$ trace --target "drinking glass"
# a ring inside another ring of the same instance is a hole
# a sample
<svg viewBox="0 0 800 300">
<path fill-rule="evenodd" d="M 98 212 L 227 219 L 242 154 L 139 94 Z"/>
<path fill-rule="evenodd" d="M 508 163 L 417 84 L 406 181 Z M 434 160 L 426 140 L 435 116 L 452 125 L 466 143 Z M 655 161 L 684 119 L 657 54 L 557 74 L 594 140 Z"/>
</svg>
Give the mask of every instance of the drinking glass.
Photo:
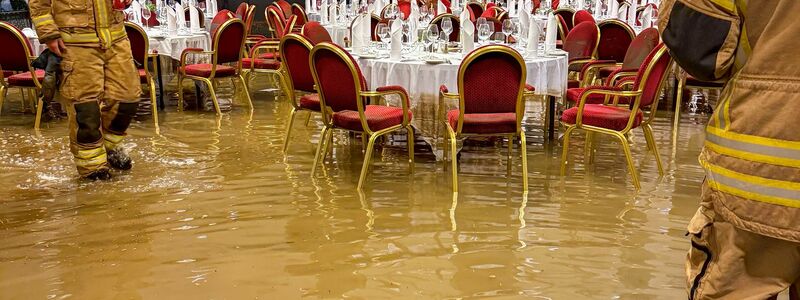
<svg viewBox="0 0 800 300">
<path fill-rule="evenodd" d="M 439 32 L 438 28 L 435 24 L 431 24 L 430 26 L 429 24 L 426 34 L 426 46 L 430 46 L 432 44 L 437 40 L 439 36 Z"/>
<path fill-rule="evenodd" d="M 389 33 L 389 28 L 387 24 L 383 23 L 379 23 L 376 27 L 375 31 L 377 36 L 383 41 L 383 35 L 384 33 L 387 34 Z"/>
<path fill-rule="evenodd" d="M 143 7 L 142 10 L 142 17 L 143 17 L 145 21 L 146 19 L 145 26 L 149 28 L 151 13 L 150 9 L 146 7 Z"/>
<path fill-rule="evenodd" d="M 514 31 L 515 26 L 511 19 L 507 19 L 503 21 L 502 28 L 502 33 L 503 33 L 505 37 L 505 41 L 510 44 L 510 40 L 509 37 Z"/>
<path fill-rule="evenodd" d="M 483 24 L 479 25 L 478 30 L 478 37 L 482 44 L 486 44 L 488 40 L 493 33 L 493 31 L 488 23 L 487 24 Z"/>
<path fill-rule="evenodd" d="M 484 17 L 479 17 L 476 22 L 476 26 L 478 26 L 478 29 L 481 25 L 485 24 L 488 24 L 488 20 Z"/>
<path fill-rule="evenodd" d="M 447 35 L 449 41 L 449 37 L 450 35 L 453 31 L 453 25 L 451 20 L 449 17 L 445 17 L 442 21 L 441 26 L 442 31 Z"/>
<path fill-rule="evenodd" d="M 378 35 L 381 40 L 387 49 L 390 49 L 389 46 L 390 41 L 391 43 L 391 32 L 389 26 L 384 26 L 379 32 L 378 30 Z"/>
</svg>

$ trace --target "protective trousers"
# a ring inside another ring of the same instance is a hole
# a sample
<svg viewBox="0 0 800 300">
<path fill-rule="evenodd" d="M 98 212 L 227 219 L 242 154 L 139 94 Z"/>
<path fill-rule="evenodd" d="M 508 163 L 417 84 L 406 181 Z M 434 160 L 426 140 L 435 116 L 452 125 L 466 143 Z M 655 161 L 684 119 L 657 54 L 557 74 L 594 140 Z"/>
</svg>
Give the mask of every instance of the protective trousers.
<svg viewBox="0 0 800 300">
<path fill-rule="evenodd" d="M 800 243 L 769 237 L 741 229 L 723 219 L 714 210 L 714 206 L 723 204 L 715 201 L 706 184 L 704 184 L 704 197 L 702 205 L 690 222 L 688 229 L 691 240 L 691 248 L 686 259 L 687 286 L 690 299 L 777 299 L 777 295 L 788 288 L 791 300 L 800 300 Z"/>
<path fill-rule="evenodd" d="M 131 54 L 129 39 L 125 38 L 113 43 L 106 49 L 93 45 L 83 45 L 67 44 L 67 49 L 62 54 L 62 77 L 60 91 L 67 109 L 70 129 L 70 149 L 74 157 L 78 171 L 81 176 L 86 176 L 97 170 L 107 168 L 106 150 L 114 150 L 121 142 L 132 119 L 135 115 L 141 90 L 139 75 Z"/>
</svg>

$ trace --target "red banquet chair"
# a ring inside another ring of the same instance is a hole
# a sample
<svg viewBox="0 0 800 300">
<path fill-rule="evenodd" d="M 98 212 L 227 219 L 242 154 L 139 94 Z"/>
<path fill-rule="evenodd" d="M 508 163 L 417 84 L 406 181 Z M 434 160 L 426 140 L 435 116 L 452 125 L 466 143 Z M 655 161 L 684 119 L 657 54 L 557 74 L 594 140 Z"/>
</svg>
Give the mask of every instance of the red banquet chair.
<svg viewBox="0 0 800 300">
<path fill-rule="evenodd" d="M 556 46 L 559 50 L 563 48 L 563 43 L 566 39 L 566 35 L 567 36 L 569 32 L 569 28 L 567 22 L 562 16 L 556 14 L 558 34 L 557 37 Z"/>
<path fill-rule="evenodd" d="M 583 65 L 579 75 L 581 82 L 581 86 L 587 86 L 593 84 L 597 77 L 597 71 L 601 68 L 615 68 L 621 66 L 633 40 L 636 38 L 634 31 L 628 24 L 616 19 L 611 19 L 601 22 L 598 26 L 600 33 L 600 38 L 597 51 L 597 59 Z M 642 61 L 658 41 L 656 39 L 656 43 L 652 44 L 635 64 L 636 70 Z M 603 78 L 609 75 L 604 72 Z"/>
<path fill-rule="evenodd" d="M 574 27 L 573 25 L 577 25 L 572 23 L 575 13 L 576 13 L 574 9 L 566 7 L 562 8 L 557 8 L 559 9 L 554 8 L 554 14 L 561 17 L 565 22 L 564 22 L 567 26 L 564 34 L 568 34 Z M 553 3 L 557 5 L 557 1 L 553 1 Z"/>
<path fill-rule="evenodd" d="M 235 15 L 229 10 L 224 9 L 219 11 L 212 19 L 209 27 L 212 39 L 215 37 L 217 30 L 222 24 L 231 19 L 235 18 Z"/>
<path fill-rule="evenodd" d="M 243 2 L 238 5 L 236 10 L 235 11 L 235 16 L 243 20 L 245 19 L 247 12 L 249 9 L 250 8 L 248 3 L 247 2 Z"/>
<path fill-rule="evenodd" d="M 242 52 L 245 42 L 246 29 L 244 23 L 238 19 L 230 19 L 220 26 L 212 42 L 212 51 L 205 51 L 200 48 L 187 48 L 181 53 L 180 67 L 178 71 L 178 80 L 177 84 L 179 88 L 178 96 L 179 100 L 178 107 L 179 111 L 183 109 L 183 94 L 182 83 L 185 78 L 206 83 L 210 92 L 216 112 L 219 116 L 221 112 L 215 90 L 216 84 L 216 79 L 237 77 L 241 81 L 249 107 L 252 109 L 252 103 L 246 82 L 242 76 Z M 211 63 L 187 64 L 186 59 L 189 54 L 211 55 Z M 235 64 L 231 66 L 225 64 Z"/>
<path fill-rule="evenodd" d="M 644 60 L 649 54 L 660 42 L 660 37 L 657 29 L 653 28 L 649 28 L 642 31 L 639 35 L 634 38 L 625 54 L 622 64 L 606 65 L 600 63 L 596 65 L 588 66 L 582 71 L 586 78 L 591 80 L 584 81 L 586 86 L 590 85 L 598 79 L 605 79 L 603 85 L 608 86 L 614 86 L 625 85 L 625 81 L 621 79 L 636 75 Z M 568 101 L 577 102 L 576 96 L 571 101 L 568 90 Z M 594 75 L 589 76 L 590 72 Z M 595 73 L 592 69 L 596 69 Z"/>
<path fill-rule="evenodd" d="M 592 23 L 584 22 L 576 26 L 567 36 L 563 45 L 563 50 L 567 52 L 569 64 L 568 71 L 577 75 L 585 64 L 597 59 L 597 51 L 600 38 L 598 26 Z M 570 79 L 568 83 L 569 88 L 579 87 L 579 80 Z"/>
<path fill-rule="evenodd" d="M 322 43 L 315 46 L 311 52 L 311 69 L 315 84 L 318 90 L 324 125 L 313 166 L 312 177 L 316 169 L 318 162 L 326 157 L 333 142 L 333 130 L 335 129 L 361 133 L 369 139 L 357 188 L 361 189 L 365 180 L 371 161 L 374 144 L 379 137 L 406 128 L 408 136 L 408 150 L 410 167 L 414 162 L 414 135 L 410 122 L 413 116 L 409 108 L 409 101 L 407 93 L 402 87 L 396 86 L 379 87 L 375 92 L 367 90 L 366 82 L 356 62 L 345 50 L 335 44 L 327 43 Z M 401 108 L 378 105 L 366 105 L 364 100 L 368 97 L 381 97 L 394 94 L 401 98 Z"/>
<path fill-rule="evenodd" d="M 587 162 L 591 163 L 593 156 L 592 146 L 594 133 L 607 134 L 615 137 L 620 141 L 634 185 L 639 190 L 640 182 L 634 165 L 626 135 L 633 129 L 641 127 L 643 131 L 649 149 L 653 150 L 659 174 L 663 175 L 664 171 L 650 124 L 655 117 L 659 99 L 659 94 L 672 66 L 672 59 L 664 45 L 660 43 L 648 56 L 636 76 L 632 91 L 623 91 L 618 89 L 606 87 L 595 87 L 586 89 L 581 96 L 578 106 L 568 109 L 562 114 L 561 121 L 568 126 L 564 135 L 561 168 L 561 175 L 565 174 L 568 161 L 568 155 L 570 136 L 575 129 L 582 129 L 588 132 L 586 144 L 589 154 Z M 631 105 L 627 108 L 612 105 L 598 104 L 590 104 L 585 101 L 595 94 L 616 98 L 623 97 L 633 98 Z M 646 118 L 641 110 L 645 108 L 650 108 L 650 112 Z"/>
<path fill-rule="evenodd" d="M 42 111 L 44 104 L 41 98 L 37 97 L 41 92 L 41 83 L 44 79 L 44 70 L 35 70 L 31 64 L 35 57 L 29 40 L 19 29 L 7 22 L 0 21 L 0 45 L 2 45 L 0 52 L 0 83 L 0 113 L 2 108 L 8 89 L 13 88 L 18 88 L 28 91 L 28 97 L 32 100 L 37 98 L 36 109 L 36 115 L 34 124 L 34 128 L 38 130 L 40 126 Z M 25 104 L 23 99 L 23 109 Z"/>
<path fill-rule="evenodd" d="M 403 20 L 407 20 L 410 15 L 411 11 L 411 2 L 409 1 L 399 1 L 397 5 L 398 5 L 398 9 L 402 14 Z"/>
<path fill-rule="evenodd" d="M 444 13 L 446 14 L 441 14 L 437 16 L 432 20 L 430 24 L 436 25 L 441 29 L 441 24 L 445 18 L 449 18 L 451 21 L 453 30 L 449 36 L 449 41 L 458 41 L 460 37 L 460 23 L 459 18 L 449 13 Z"/>
<path fill-rule="evenodd" d="M 307 23 L 302 27 L 301 31 L 301 35 L 314 45 L 324 42 L 333 42 L 332 38 L 327 30 L 318 22 L 313 21 Z"/>
<path fill-rule="evenodd" d="M 484 9 L 483 5 L 479 2 L 474 1 L 470 1 L 467 5 L 467 7 L 469 10 L 472 16 L 476 16 L 474 17 L 477 18 L 482 15 L 483 15 L 485 9 Z"/>
<path fill-rule="evenodd" d="M 153 62 L 154 70 L 150 70 L 149 61 L 158 59 L 158 53 L 149 53 L 149 39 L 145 31 L 139 25 L 126 21 L 124 25 L 128 39 L 129 39 L 133 58 L 137 66 L 140 79 L 140 83 L 147 86 L 150 95 L 152 114 L 155 126 L 158 130 L 158 111 L 157 100 L 155 90 L 155 82 L 152 74 L 158 74 L 157 65 Z"/>
<path fill-rule="evenodd" d="M 273 5 L 274 5 L 278 8 L 281 13 L 281 16 L 286 20 L 291 17 L 295 13 L 292 9 L 292 4 L 285 0 L 278 0 L 273 3 Z"/>
<path fill-rule="evenodd" d="M 301 35 L 295 34 L 288 34 L 281 41 L 280 49 L 282 60 L 281 62 L 283 71 L 286 73 L 286 94 L 290 100 L 292 107 L 284 141 L 284 154 L 287 150 L 292 128 L 296 114 L 301 111 L 305 111 L 309 113 L 309 118 L 312 113 L 321 113 L 320 98 L 314 87 L 314 82 L 309 61 L 311 51 L 314 45 L 311 40 Z M 314 22 L 309 22 L 306 26 L 320 23 Z"/>
<path fill-rule="evenodd" d="M 274 54 L 276 47 L 274 43 L 270 40 L 263 40 L 256 43 L 251 47 L 247 57 L 241 59 L 243 71 L 246 70 L 245 83 L 248 87 L 251 82 L 253 77 L 257 73 L 265 73 L 273 75 L 278 80 L 275 80 L 280 90 L 283 83 L 283 75 L 280 69 L 281 65 L 280 59 L 275 58 L 280 56 Z"/>
<path fill-rule="evenodd" d="M 514 138 L 520 137 L 523 179 L 523 190 L 528 192 L 526 142 L 521 123 L 524 112 L 524 104 L 523 97 L 525 93 L 526 67 L 523 59 L 518 52 L 509 47 L 497 45 L 489 45 L 477 49 L 466 56 L 459 67 L 458 82 L 459 94 L 450 93 L 445 85 L 440 86 L 440 96 L 444 99 L 458 100 L 458 108 L 448 111 L 445 123 L 449 134 L 452 169 L 452 185 L 454 193 L 458 191 L 456 144 L 458 138 L 473 136 L 504 136 L 508 138 L 509 155 L 508 160 L 510 166 L 510 154 Z"/>
<path fill-rule="evenodd" d="M 571 19 L 573 26 L 573 28 L 580 23 L 585 22 L 590 22 L 596 24 L 596 22 L 594 18 L 590 12 L 586 10 L 579 10 L 573 15 L 573 19 Z"/>
<path fill-rule="evenodd" d="M 292 15 L 293 15 L 297 16 L 296 25 L 298 26 L 302 26 L 309 22 L 308 17 L 303 7 L 296 3 L 295 3 L 291 5 L 291 9 Z"/>
</svg>

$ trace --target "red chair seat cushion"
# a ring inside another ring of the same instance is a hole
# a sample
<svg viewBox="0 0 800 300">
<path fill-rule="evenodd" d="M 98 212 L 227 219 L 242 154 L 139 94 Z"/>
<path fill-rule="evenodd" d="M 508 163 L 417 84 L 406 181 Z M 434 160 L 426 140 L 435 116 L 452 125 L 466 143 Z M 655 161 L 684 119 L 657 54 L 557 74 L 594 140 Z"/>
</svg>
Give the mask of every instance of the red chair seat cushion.
<svg viewBox="0 0 800 300">
<path fill-rule="evenodd" d="M 515 133 L 517 129 L 516 113 L 477 113 L 475 114 L 464 114 L 464 120 L 462 129 L 462 133 L 475 134 L 488 134 L 511 133 Z M 450 125 L 455 131 L 457 128 L 457 124 L 460 111 L 457 109 L 448 111 L 447 118 Z"/>
<path fill-rule="evenodd" d="M 567 90 L 566 98 L 568 102 L 572 103 L 574 105 L 578 104 L 582 95 L 587 88 L 571 88 Z M 603 104 L 605 100 L 605 95 L 597 94 L 591 94 L 587 100 L 585 104 Z M 624 104 L 630 103 L 628 97 L 620 97 L 619 102 L 617 103 Z M 589 88 L 597 89 L 599 88 L 617 90 L 606 87 L 602 87 L 594 86 Z M 609 96 L 609 103 L 613 102 L 613 96 Z"/>
<path fill-rule="evenodd" d="M 397 125 L 402 124 L 403 116 L 403 112 L 402 108 L 393 107 L 378 105 L 366 105 L 364 113 L 370 130 L 376 131 L 388 128 Z M 333 113 L 333 124 L 337 127 L 354 131 L 362 131 L 363 129 L 358 111 L 345 110 Z M 408 110 L 408 115 L 409 121 L 412 117 L 412 113 Z"/>
<path fill-rule="evenodd" d="M 192 64 L 184 67 L 185 74 L 195 76 L 209 78 L 211 75 L 212 64 Z M 217 65 L 215 77 L 224 77 L 231 76 L 235 75 L 236 69 L 232 67 L 223 65 Z"/>
<path fill-rule="evenodd" d="M 303 109 L 315 111 L 321 111 L 321 107 L 319 95 L 315 93 L 313 94 L 307 94 L 300 97 L 299 102 L 299 107 Z"/>
<path fill-rule="evenodd" d="M 36 86 L 32 76 L 30 72 L 24 72 L 12 75 L 7 77 L 9 85 L 13 86 L 24 87 L 34 87 Z M 44 80 L 45 70 L 36 70 L 35 72 L 36 76 L 40 83 Z"/>
<path fill-rule="evenodd" d="M 620 131 L 626 127 L 631 113 L 630 109 L 613 106 L 609 106 L 594 104 L 588 104 L 584 106 L 582 124 Z M 568 124 L 575 124 L 578 111 L 578 106 L 565 110 L 561 117 L 561 121 Z M 638 127 L 641 123 L 643 119 L 643 114 L 641 110 L 638 110 L 634 119 L 632 128 Z"/>
<path fill-rule="evenodd" d="M 574 80 L 570 79 L 569 81 L 568 79 L 568 89 L 577 88 L 581 87 L 580 86 L 580 81 L 576 80 Z"/>
<path fill-rule="evenodd" d="M 257 58 L 264 59 L 280 59 L 280 55 L 279 53 L 271 52 L 267 52 L 265 53 L 259 54 Z"/>
<path fill-rule="evenodd" d="M 280 62 L 276 60 L 272 59 L 263 59 L 255 58 L 257 59 L 249 58 L 242 58 L 242 67 L 246 69 L 258 69 L 273 70 L 277 70 L 280 66 Z"/>
</svg>

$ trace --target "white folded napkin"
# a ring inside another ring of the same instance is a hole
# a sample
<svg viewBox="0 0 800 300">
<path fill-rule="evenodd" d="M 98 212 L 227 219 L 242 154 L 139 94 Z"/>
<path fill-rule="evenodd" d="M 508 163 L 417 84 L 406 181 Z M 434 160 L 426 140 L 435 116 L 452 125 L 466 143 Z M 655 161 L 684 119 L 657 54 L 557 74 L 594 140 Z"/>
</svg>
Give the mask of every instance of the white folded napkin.
<svg viewBox="0 0 800 300">
<path fill-rule="evenodd" d="M 133 16 L 134 21 L 133 22 L 137 24 L 142 25 L 141 15 L 142 9 L 141 4 L 137 1 L 133 1 L 130 6 L 130 10 Z"/>
<path fill-rule="evenodd" d="M 193 32 L 197 32 L 201 30 L 198 10 L 196 7 L 192 6 L 189 7 L 190 13 L 190 27 Z"/>
<path fill-rule="evenodd" d="M 540 31 L 539 24 L 535 21 L 531 21 L 529 25 L 527 32 L 526 55 L 526 57 L 534 57 L 538 56 L 538 50 Z M 527 13 L 524 14 L 527 15 Z"/>
<path fill-rule="evenodd" d="M 584 4 L 585 6 L 584 0 L 579 0 L 576 2 L 575 9 L 576 11 L 585 9 L 584 8 Z"/>
<path fill-rule="evenodd" d="M 357 18 L 353 24 L 352 31 L 352 38 L 351 36 L 353 52 L 357 54 L 362 53 L 364 49 L 368 46 L 371 40 L 370 36 L 371 32 L 370 28 L 371 18 L 369 14 L 360 14 Z"/>
<path fill-rule="evenodd" d="M 182 29 L 186 28 L 186 23 L 184 11 L 183 6 L 181 3 L 177 2 L 175 5 L 175 10 L 177 26 L 178 29 Z"/>
<path fill-rule="evenodd" d="M 631 0 L 631 3 L 628 9 L 628 21 L 630 25 L 635 26 L 636 24 L 636 18 L 637 4 L 638 0 Z"/>
<path fill-rule="evenodd" d="M 471 21 L 469 17 L 469 12 L 465 10 L 461 12 L 460 27 L 460 38 L 462 45 L 462 53 L 465 55 L 473 51 L 475 47 L 474 43 L 475 25 Z M 464 16 L 466 13 L 466 17 Z"/>
<path fill-rule="evenodd" d="M 338 2 L 336 1 L 335 0 L 333 4 L 329 6 L 329 11 L 330 11 L 329 15 L 329 19 L 330 23 L 335 25 L 336 24 L 338 23 Z"/>
<path fill-rule="evenodd" d="M 390 58 L 393 60 L 400 60 L 402 55 L 402 39 L 403 35 L 402 26 L 402 21 L 398 19 L 392 21 L 390 30 L 391 38 Z"/>
<path fill-rule="evenodd" d="M 617 18 L 627 23 L 630 23 L 628 19 L 629 15 L 628 13 L 628 9 L 630 6 L 627 2 L 623 2 L 623 4 L 618 7 L 616 14 Z"/>
<path fill-rule="evenodd" d="M 168 32 L 172 33 L 176 32 L 177 28 L 176 14 L 174 10 L 175 9 L 169 8 L 167 10 L 168 17 L 167 18 L 167 28 Z"/>
<path fill-rule="evenodd" d="M 618 16 L 618 5 L 619 5 L 617 0 L 606 0 L 609 2 L 607 8 L 607 16 L 610 18 L 617 18 Z"/>
<path fill-rule="evenodd" d="M 319 8 L 320 20 L 321 24 L 325 24 L 329 23 L 328 15 L 329 13 L 328 5 L 327 0 L 322 0 Z"/>
<path fill-rule="evenodd" d="M 642 25 L 644 28 L 648 28 L 653 26 L 652 21 L 652 15 L 653 11 L 652 6 L 648 5 L 643 11 L 642 14 Z"/>
<path fill-rule="evenodd" d="M 380 14 L 385 4 L 383 0 L 375 0 L 373 3 L 372 11 L 369 13 L 375 14 L 380 16 Z"/>
<path fill-rule="evenodd" d="M 218 13 L 218 9 L 216 0 L 207 0 L 206 3 L 206 11 L 208 15 L 213 17 L 214 16 Z"/>
<path fill-rule="evenodd" d="M 601 0 L 595 0 L 595 4 L 593 13 L 596 19 L 598 19 L 601 17 L 602 13 L 602 9 L 603 1 Z"/>
<path fill-rule="evenodd" d="M 443 2 L 440 0 L 438 0 L 437 3 L 438 4 L 437 8 L 437 12 L 436 14 L 437 16 L 441 14 L 447 13 L 447 9 Z"/>
<path fill-rule="evenodd" d="M 556 43 L 558 30 L 557 28 L 558 24 L 555 15 L 551 12 L 548 17 L 546 32 L 545 45 L 545 49 L 547 52 L 552 51 L 556 49 Z M 531 22 L 530 27 L 532 28 L 535 22 Z M 529 33 L 531 31 L 529 27 Z"/>
<path fill-rule="evenodd" d="M 510 17 L 512 18 L 517 17 L 517 1 L 515 0 L 508 0 L 507 3 L 507 8 L 509 16 Z"/>
<path fill-rule="evenodd" d="M 308 12 L 312 12 L 311 7 L 311 0 L 305 0 L 304 3 L 304 9 Z M 212 1 L 214 0 L 210 0 Z"/>
<path fill-rule="evenodd" d="M 520 32 L 522 36 L 526 36 L 528 28 L 530 23 L 533 22 L 530 16 L 530 11 L 525 10 L 521 10 L 519 14 L 519 16 Z M 528 1 L 524 1 L 522 2 L 526 2 Z"/>
</svg>

